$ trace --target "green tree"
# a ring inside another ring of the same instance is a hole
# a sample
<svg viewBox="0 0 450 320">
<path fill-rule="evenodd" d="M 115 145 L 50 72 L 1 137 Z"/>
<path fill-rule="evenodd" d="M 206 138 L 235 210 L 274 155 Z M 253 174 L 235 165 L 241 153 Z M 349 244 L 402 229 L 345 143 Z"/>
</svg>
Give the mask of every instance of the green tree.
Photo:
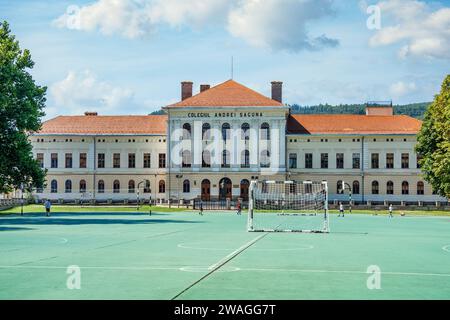
<svg viewBox="0 0 450 320">
<path fill-rule="evenodd" d="M 434 100 L 426 112 L 422 127 L 418 137 L 418 143 L 416 147 L 416 152 L 421 155 L 422 159 L 419 163 L 422 169 L 425 180 L 430 183 L 433 188 L 439 195 L 450 198 L 450 75 L 447 75 L 442 85 L 440 94 L 436 95 Z"/>
<path fill-rule="evenodd" d="M 33 157 L 31 144 L 28 136 L 41 128 L 41 118 L 44 114 L 43 110 L 46 100 L 45 96 L 47 88 L 36 85 L 28 71 L 34 66 L 29 50 L 21 50 L 18 42 L 12 34 L 8 22 L 0 23 L 0 193 L 7 192 L 17 189 L 22 185 L 29 189 L 43 186 L 45 178 L 45 172 L 40 168 L 38 163 Z"/>
</svg>

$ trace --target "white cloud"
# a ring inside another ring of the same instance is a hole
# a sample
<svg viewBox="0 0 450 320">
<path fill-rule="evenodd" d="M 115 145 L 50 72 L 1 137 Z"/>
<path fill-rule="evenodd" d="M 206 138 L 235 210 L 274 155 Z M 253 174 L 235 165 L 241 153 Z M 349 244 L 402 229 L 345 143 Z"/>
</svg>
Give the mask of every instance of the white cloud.
<svg viewBox="0 0 450 320">
<path fill-rule="evenodd" d="M 97 111 L 104 114 L 109 114 L 113 113 L 126 104 L 132 102 L 133 93 L 130 89 L 122 88 L 114 86 L 104 81 L 99 80 L 90 70 L 79 72 L 69 71 L 66 77 L 62 80 L 53 84 L 50 88 L 50 91 L 53 107 L 47 110 L 47 114 L 56 113 L 55 111 L 59 109 L 58 113 L 71 114 L 81 114 L 86 111 Z"/>
<path fill-rule="evenodd" d="M 391 95 L 396 98 L 398 98 L 404 96 L 413 92 L 417 90 L 416 84 L 413 82 L 406 82 L 400 81 L 391 85 L 389 90 Z"/>
<path fill-rule="evenodd" d="M 303 49 L 308 49 L 313 50 L 331 46 L 336 46 L 339 42 L 324 35 L 314 36 L 309 35 L 307 29 L 307 24 L 313 21 L 327 16 L 333 13 L 331 6 L 332 1 L 328 0 L 248 0 L 241 2 L 241 6 L 231 11 L 229 16 L 228 29 L 234 36 L 239 37 L 256 46 L 278 49 L 285 49 L 296 51 Z"/>
<path fill-rule="evenodd" d="M 450 59 L 450 8 L 446 7 L 434 10 L 426 2 L 413 0 L 385 0 L 377 3 L 381 10 L 382 23 L 383 27 L 370 40 L 370 45 L 375 46 L 382 46 L 396 44 L 401 44 L 402 46 L 398 53 L 400 57 L 414 56 L 429 57 L 445 59 Z"/>
<path fill-rule="evenodd" d="M 221 24 L 228 29 L 231 34 L 244 40 L 253 45 L 295 51 L 302 49 L 314 50 L 337 45 L 338 41 L 321 34 L 313 36 L 308 35 L 307 24 L 334 13 L 331 7 L 333 0 L 188 0 L 99 0 L 94 3 L 80 8 L 73 6 L 69 7 L 66 13 L 54 20 L 53 24 L 58 27 L 86 31 L 92 31 L 96 30 L 105 35 L 118 34 L 127 38 L 136 38 L 155 32 L 159 25 L 167 25 L 173 28 L 184 26 L 194 28 L 210 24 Z"/>
</svg>

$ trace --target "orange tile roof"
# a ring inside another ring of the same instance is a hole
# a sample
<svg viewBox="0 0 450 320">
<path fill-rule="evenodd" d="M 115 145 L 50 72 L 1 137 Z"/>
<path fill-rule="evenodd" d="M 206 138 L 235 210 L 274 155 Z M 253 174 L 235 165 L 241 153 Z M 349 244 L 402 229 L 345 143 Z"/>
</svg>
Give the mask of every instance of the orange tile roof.
<svg viewBox="0 0 450 320">
<path fill-rule="evenodd" d="M 200 107 L 211 107 L 230 106 L 234 107 L 245 106 L 283 106 L 283 104 L 277 101 L 271 99 L 233 80 L 229 80 L 224 82 L 198 94 L 177 103 L 168 106 L 168 108 L 175 107 L 183 107 L 187 106 Z"/>
<path fill-rule="evenodd" d="M 323 115 L 290 115 L 287 124 L 287 130 L 289 133 L 302 134 L 417 134 L 421 127 L 422 121 L 405 115 L 383 116 L 350 115 L 346 114 L 339 114 L 333 115 L 325 114 Z"/>
<path fill-rule="evenodd" d="M 37 134 L 76 134 L 97 135 L 133 134 L 137 135 L 157 134 L 166 135 L 166 127 L 167 115 L 139 115 L 135 116 L 130 115 L 126 116 L 84 116 L 59 116 L 44 122 L 42 128 Z"/>
</svg>

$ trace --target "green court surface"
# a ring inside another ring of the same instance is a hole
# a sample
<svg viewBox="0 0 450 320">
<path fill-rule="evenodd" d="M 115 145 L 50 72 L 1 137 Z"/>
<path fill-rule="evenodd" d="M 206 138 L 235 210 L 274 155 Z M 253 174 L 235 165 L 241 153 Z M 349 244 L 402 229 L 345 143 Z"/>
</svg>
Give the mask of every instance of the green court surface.
<svg viewBox="0 0 450 320">
<path fill-rule="evenodd" d="M 17 214 L 0 216 L 0 299 L 317 299 L 450 299 L 450 217 L 397 217 L 390 219 L 384 215 L 347 215 L 344 219 L 332 214 L 330 222 L 331 234 L 267 233 L 246 233 L 246 215 L 238 216 L 231 212 L 205 212 L 204 217 L 192 212 L 162 212 L 149 215 L 133 212 L 82 212 L 56 213 L 50 218 L 38 213 L 30 213 L 22 217 Z M 78 266 L 81 271 L 81 289 L 68 289 L 66 283 L 71 274 L 66 273 L 69 266 Z M 373 265 L 380 269 L 381 288 L 369 290 L 367 286 L 368 267 Z"/>
</svg>

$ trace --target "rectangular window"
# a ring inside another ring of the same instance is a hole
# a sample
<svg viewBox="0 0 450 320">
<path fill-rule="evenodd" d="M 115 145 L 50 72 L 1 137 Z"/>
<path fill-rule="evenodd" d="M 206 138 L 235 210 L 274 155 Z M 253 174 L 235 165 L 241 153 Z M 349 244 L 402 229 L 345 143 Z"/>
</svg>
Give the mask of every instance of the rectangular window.
<svg viewBox="0 0 450 320">
<path fill-rule="evenodd" d="M 323 169 L 327 169 L 328 167 L 328 153 L 321 153 L 321 168 Z"/>
<path fill-rule="evenodd" d="M 159 156 L 159 168 L 165 168 L 166 166 L 166 154 L 164 153 L 160 153 Z"/>
<path fill-rule="evenodd" d="M 401 163 L 402 169 L 408 169 L 409 167 L 409 153 L 402 153 L 401 158 Z"/>
<path fill-rule="evenodd" d="M 36 158 L 37 162 L 39 163 L 39 167 L 42 168 L 44 168 L 44 154 L 42 153 L 37 153 Z"/>
<path fill-rule="evenodd" d="M 336 156 L 336 168 L 339 169 L 343 169 L 344 167 L 344 154 L 342 153 L 337 153 Z"/>
<path fill-rule="evenodd" d="M 136 158 L 135 153 L 129 153 L 128 156 L 128 168 L 135 168 L 136 164 Z"/>
<path fill-rule="evenodd" d="M 51 168 L 58 168 L 58 154 L 56 153 L 52 153 L 51 156 Z"/>
<path fill-rule="evenodd" d="M 151 166 L 151 154 L 149 153 L 144 153 L 143 164 L 145 169 L 146 168 L 150 168 Z"/>
<path fill-rule="evenodd" d="M 87 154 L 85 153 L 80 153 L 79 160 L 79 167 L 82 168 L 86 168 L 87 166 Z"/>
<path fill-rule="evenodd" d="M 379 154 L 377 153 L 372 153 L 371 156 L 371 168 L 374 169 L 378 169 L 379 167 Z"/>
<path fill-rule="evenodd" d="M 416 168 L 419 169 L 421 168 L 420 162 L 422 159 L 422 158 L 418 153 L 416 156 Z"/>
<path fill-rule="evenodd" d="M 293 153 L 289 154 L 289 167 L 290 169 L 294 169 L 297 168 L 297 155 L 296 153 Z"/>
<path fill-rule="evenodd" d="M 72 168 L 72 153 L 66 153 L 65 156 L 65 168 Z"/>
<path fill-rule="evenodd" d="M 353 153 L 352 156 L 352 168 L 355 169 L 360 169 L 360 153 Z"/>
<path fill-rule="evenodd" d="M 120 153 L 114 153 L 113 156 L 113 168 L 120 168 Z"/>
<path fill-rule="evenodd" d="M 307 168 L 312 169 L 313 167 L 313 154 L 311 153 L 306 153 L 305 156 L 305 168 Z"/>
<path fill-rule="evenodd" d="M 392 153 L 387 153 L 386 156 L 386 168 L 389 169 L 393 169 L 394 167 L 394 154 Z"/>
<path fill-rule="evenodd" d="M 105 154 L 103 153 L 99 153 L 98 156 L 98 162 L 97 167 L 100 168 L 105 168 Z"/>
</svg>

